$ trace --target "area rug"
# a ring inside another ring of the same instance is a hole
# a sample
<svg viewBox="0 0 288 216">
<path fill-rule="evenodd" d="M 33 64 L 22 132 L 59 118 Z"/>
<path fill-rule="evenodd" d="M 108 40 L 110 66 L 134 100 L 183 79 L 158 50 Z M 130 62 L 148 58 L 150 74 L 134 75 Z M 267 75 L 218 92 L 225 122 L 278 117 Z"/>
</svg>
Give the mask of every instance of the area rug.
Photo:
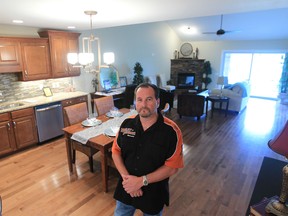
<svg viewBox="0 0 288 216">
<path fill-rule="evenodd" d="M 247 209 L 246 214 L 247 215 L 249 215 L 249 211 L 250 205 L 256 204 L 260 201 L 265 197 L 271 197 L 277 195 L 278 195 L 279 197 L 282 184 L 282 170 L 285 165 L 287 165 L 287 163 L 282 161 L 267 157 L 264 157 L 254 189 Z"/>
</svg>

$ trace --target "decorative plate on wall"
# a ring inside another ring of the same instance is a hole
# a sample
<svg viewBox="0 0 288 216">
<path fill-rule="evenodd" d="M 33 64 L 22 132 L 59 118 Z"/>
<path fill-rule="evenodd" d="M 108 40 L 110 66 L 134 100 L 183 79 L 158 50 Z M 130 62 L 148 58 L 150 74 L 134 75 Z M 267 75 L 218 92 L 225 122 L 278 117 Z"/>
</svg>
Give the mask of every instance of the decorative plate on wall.
<svg viewBox="0 0 288 216">
<path fill-rule="evenodd" d="M 185 43 L 181 45 L 180 51 L 182 55 L 186 57 L 186 56 L 190 56 L 192 54 L 193 50 L 193 48 L 191 44 L 189 43 Z"/>
</svg>

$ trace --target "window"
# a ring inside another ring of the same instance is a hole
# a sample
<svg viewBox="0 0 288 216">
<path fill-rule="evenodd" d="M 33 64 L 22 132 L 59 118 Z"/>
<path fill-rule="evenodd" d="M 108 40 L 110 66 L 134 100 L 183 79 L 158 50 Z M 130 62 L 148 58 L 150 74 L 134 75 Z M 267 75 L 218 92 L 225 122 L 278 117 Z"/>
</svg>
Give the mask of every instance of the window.
<svg viewBox="0 0 288 216">
<path fill-rule="evenodd" d="M 246 80 L 250 82 L 251 86 L 251 96 L 265 98 L 276 99 L 280 90 L 279 87 L 279 81 L 280 81 L 285 53 L 274 53 L 240 52 L 224 52 L 223 76 L 228 76 L 229 85 L 230 84 Z"/>
</svg>

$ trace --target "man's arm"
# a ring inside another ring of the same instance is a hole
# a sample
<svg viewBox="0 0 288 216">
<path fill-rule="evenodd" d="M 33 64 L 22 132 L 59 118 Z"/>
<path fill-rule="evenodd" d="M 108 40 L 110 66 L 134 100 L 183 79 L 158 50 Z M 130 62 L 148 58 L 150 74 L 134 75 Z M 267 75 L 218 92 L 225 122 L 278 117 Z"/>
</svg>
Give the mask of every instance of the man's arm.
<svg viewBox="0 0 288 216">
<path fill-rule="evenodd" d="M 129 174 L 123 162 L 123 160 L 120 154 L 114 154 L 116 153 L 112 154 L 112 157 L 115 165 L 118 171 L 121 175 L 123 179 L 123 183 L 125 181 L 125 177 L 128 176 L 129 176 Z M 141 189 L 141 186 L 139 189 L 132 191 L 129 192 L 130 196 L 133 197 L 139 197 L 143 195 L 143 193 Z M 127 190 L 126 192 L 128 193 Z"/>
<path fill-rule="evenodd" d="M 153 172 L 149 174 L 146 175 L 148 182 L 151 183 L 158 182 L 163 180 L 177 173 L 178 169 L 179 168 L 174 168 L 164 165 L 162 166 Z"/>
<path fill-rule="evenodd" d="M 162 166 L 153 172 L 146 175 L 147 179 L 149 184 L 152 183 L 158 182 L 167 178 L 175 174 L 178 170 L 177 168 L 172 168 L 165 165 Z M 122 175 L 123 180 L 123 184 L 122 182 L 124 188 L 127 193 L 130 193 L 139 189 L 143 186 L 143 176 L 137 177 L 138 176 L 126 175 Z"/>
<path fill-rule="evenodd" d="M 129 174 L 124 164 L 121 154 L 113 153 L 112 154 L 112 158 L 116 167 L 118 171 L 121 175 L 129 175 Z"/>
</svg>

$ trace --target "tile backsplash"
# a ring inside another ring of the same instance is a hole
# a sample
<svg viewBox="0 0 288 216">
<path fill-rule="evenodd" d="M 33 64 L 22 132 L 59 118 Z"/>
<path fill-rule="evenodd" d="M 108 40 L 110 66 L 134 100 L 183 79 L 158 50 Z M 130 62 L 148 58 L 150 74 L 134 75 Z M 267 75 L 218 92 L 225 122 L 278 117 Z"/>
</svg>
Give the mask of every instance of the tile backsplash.
<svg viewBox="0 0 288 216">
<path fill-rule="evenodd" d="M 45 80 L 31 81 L 19 81 L 18 78 L 17 73 L 0 73 L 0 103 L 24 99 L 33 97 L 42 96 L 44 95 L 43 91 L 43 87 L 50 87 L 53 93 L 63 92 L 67 92 L 71 90 L 73 86 L 72 77 L 65 78 L 49 79 Z"/>
</svg>

